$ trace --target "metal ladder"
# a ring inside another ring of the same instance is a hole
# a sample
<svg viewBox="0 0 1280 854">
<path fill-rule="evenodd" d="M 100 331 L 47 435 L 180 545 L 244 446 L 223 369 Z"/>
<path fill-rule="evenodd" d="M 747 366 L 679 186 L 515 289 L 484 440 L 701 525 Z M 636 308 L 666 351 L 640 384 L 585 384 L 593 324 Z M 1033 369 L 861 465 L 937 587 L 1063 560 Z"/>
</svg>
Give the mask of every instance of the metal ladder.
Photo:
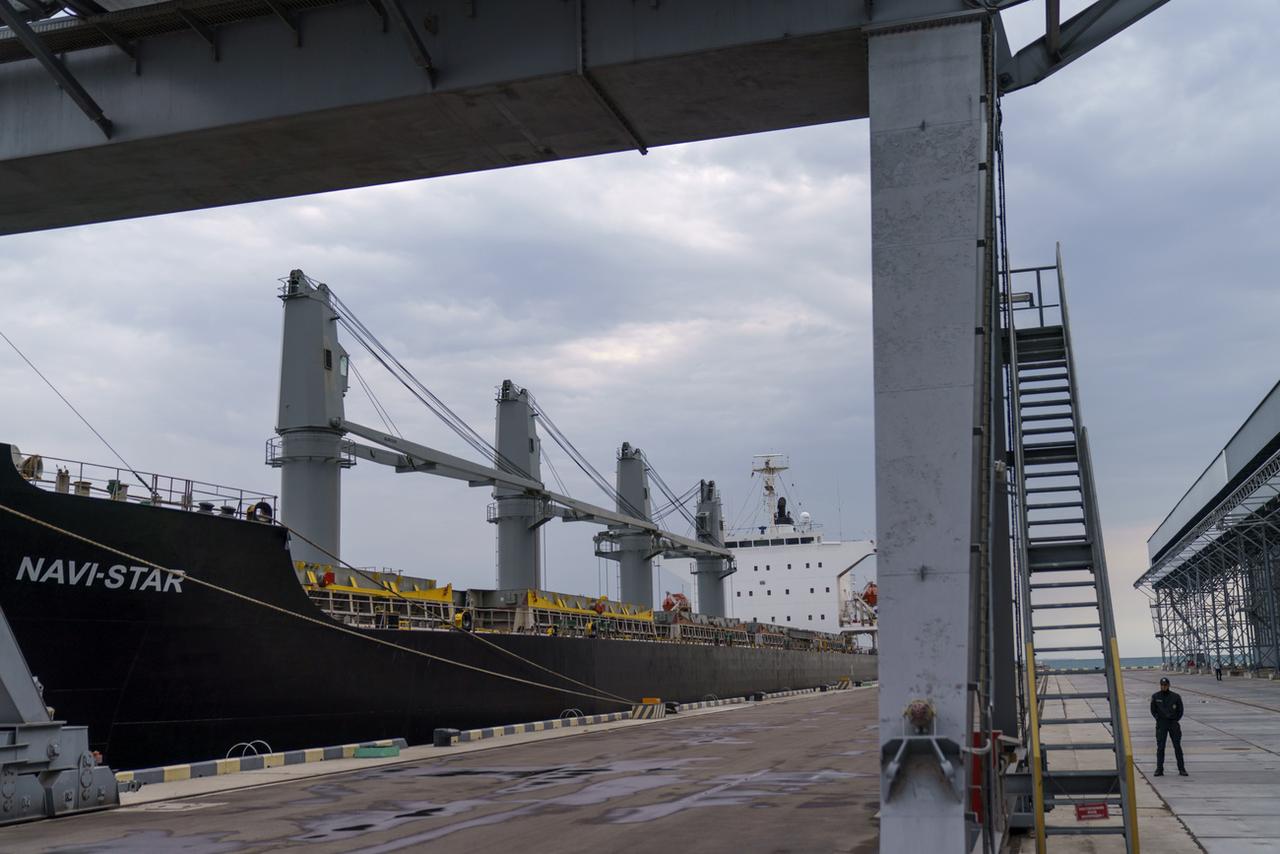
<svg viewBox="0 0 1280 854">
<path fill-rule="evenodd" d="M 1060 246 L 1053 266 L 1008 270 L 1005 303 L 1007 335 L 1006 381 L 1011 421 L 1010 466 L 1015 474 L 1013 504 L 1020 536 L 1015 538 L 1022 619 L 1028 763 L 1032 820 L 1038 854 L 1046 853 L 1048 836 L 1124 835 L 1128 854 L 1139 852 L 1132 756 L 1110 594 L 1087 433 L 1083 425 L 1069 326 Z M 1118 806 L 1123 824 L 1080 822 L 1070 826 L 1045 824 L 1046 810 L 1083 804 L 1108 804 L 1108 814 Z M 1041 692 L 1052 676 L 1105 676 L 1105 689 Z M 1078 757 L 1112 753 L 1097 769 L 1055 769 L 1053 758 L 1066 750 L 1076 751 Z M 1054 741 L 1054 733 L 1072 724 L 1094 724 L 1100 736 L 1087 742 Z M 1036 656 L 1063 653 L 1077 659 L 1099 659 L 1096 667 L 1068 667 L 1045 674 L 1046 662 Z"/>
</svg>

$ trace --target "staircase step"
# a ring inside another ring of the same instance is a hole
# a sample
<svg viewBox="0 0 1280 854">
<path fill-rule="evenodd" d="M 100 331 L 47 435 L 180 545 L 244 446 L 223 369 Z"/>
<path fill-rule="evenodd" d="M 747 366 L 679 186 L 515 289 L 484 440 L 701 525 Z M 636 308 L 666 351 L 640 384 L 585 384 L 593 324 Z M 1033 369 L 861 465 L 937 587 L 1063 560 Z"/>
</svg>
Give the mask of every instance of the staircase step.
<svg viewBox="0 0 1280 854">
<path fill-rule="evenodd" d="M 1080 472 L 1076 469 L 1067 469 L 1069 470 L 1055 471 L 1024 472 L 1024 478 L 1030 478 L 1061 477 L 1078 477 Z M 1071 486 L 1066 488 L 1078 490 L 1080 486 Z"/>
<path fill-rule="evenodd" d="M 1032 487 L 1025 490 L 1026 494 L 1064 493 L 1067 492 L 1080 492 L 1082 488 L 1078 485 L 1043 486 L 1045 487 Z"/>
<path fill-rule="evenodd" d="M 1050 435 L 1062 433 L 1074 433 L 1074 424 L 1069 424 L 1059 427 L 1024 428 L 1021 432 L 1023 436 Z"/>
<path fill-rule="evenodd" d="M 1041 504 L 1028 504 L 1026 508 L 1029 511 L 1051 509 L 1074 508 L 1083 508 L 1084 504 L 1083 501 L 1069 501 L 1067 502 L 1049 502 Z"/>
<path fill-rule="evenodd" d="M 1023 365 L 1046 361 L 1065 362 L 1066 352 L 1060 339 L 1056 341 L 1051 340 L 1040 342 L 1034 342 L 1022 341 L 1018 342 L 1017 350 L 1018 364 Z"/>
<path fill-rule="evenodd" d="M 1049 804 L 1073 806 L 1082 800 L 1078 797 L 1052 797 L 1047 791 L 1045 794 L 1045 803 Z M 1106 803 L 1110 805 L 1118 806 L 1122 804 L 1122 799 L 1118 796 L 1107 795 L 1109 796 L 1093 796 L 1088 799 L 1088 803 Z"/>
<path fill-rule="evenodd" d="M 1096 581 L 1092 579 L 1088 580 L 1063 582 L 1052 582 L 1034 583 L 1029 585 L 1030 590 L 1050 589 L 1073 588 L 1096 587 Z"/>
<path fill-rule="evenodd" d="M 1030 606 L 1031 610 L 1054 609 L 1098 608 L 1098 602 L 1094 600 L 1092 601 L 1060 603 L 1043 603 L 1037 604 L 1033 602 Z"/>
<path fill-rule="evenodd" d="M 1028 520 L 1027 525 L 1032 526 L 1059 525 L 1072 524 L 1084 524 L 1086 520 L 1082 517 L 1076 518 L 1058 518 L 1044 519 Z"/>
<path fill-rule="evenodd" d="M 1073 545 L 1071 544 L 1085 545 L 1089 544 L 1088 538 L 1084 536 L 1056 536 L 1054 537 L 1041 537 L 1031 538 L 1027 541 L 1029 546 L 1058 544 L 1059 545 Z"/>
<path fill-rule="evenodd" d="M 1065 693 L 1060 693 L 1044 694 L 1038 695 L 1039 699 L 1046 700 L 1094 699 L 1108 699 L 1110 695 L 1106 692 L 1069 692 Z"/>
<path fill-rule="evenodd" d="M 1102 778 L 1113 779 L 1118 777 L 1118 773 L 1115 768 L 1104 768 L 1102 769 L 1077 769 L 1050 771 L 1046 775 L 1046 777 L 1054 777 L 1066 779 L 1075 778 L 1085 778 L 1098 777 Z"/>
<path fill-rule="evenodd" d="M 1067 725 L 1078 724 L 1101 723 L 1111 723 L 1111 717 L 1052 718 L 1041 717 L 1039 721 L 1041 725 Z"/>
<path fill-rule="evenodd" d="M 1070 406 L 1070 398 L 1060 400 L 1038 401 L 1026 401 L 1021 403 L 1022 408 L 1041 408 L 1057 406 Z M 1061 417 L 1067 417 L 1067 413 L 1063 413 Z"/>
<path fill-rule="evenodd" d="M 1075 630 L 1084 629 L 1101 629 L 1101 623 L 1078 623 L 1076 624 L 1065 624 L 1043 625 L 1034 626 L 1032 630 L 1037 631 Z"/>
<path fill-rule="evenodd" d="M 1055 353 L 1065 356 L 1065 343 L 1061 335 L 1056 336 L 1046 336 L 1042 338 L 1022 338 L 1020 330 L 1018 339 L 1016 343 L 1019 356 L 1025 355 L 1032 356 L 1049 353 Z"/>
<path fill-rule="evenodd" d="M 1121 825 L 1092 825 L 1086 826 L 1064 825 L 1046 825 L 1044 829 L 1046 836 L 1083 836 L 1106 835 L 1125 835 L 1127 829 Z M 1089 802 L 1096 802 L 1092 798 Z"/>
<path fill-rule="evenodd" d="M 1064 743 L 1042 744 L 1040 748 L 1044 751 L 1063 750 L 1114 750 L 1117 746 L 1112 742 L 1082 742 L 1080 743 Z"/>
<path fill-rule="evenodd" d="M 1076 462 L 1078 458 L 1077 443 L 1073 440 L 1065 442 L 1049 442 L 1024 444 L 1022 450 L 1024 464 L 1031 465 L 1054 463 Z"/>
<path fill-rule="evenodd" d="M 1083 571 L 1087 570 L 1092 572 L 1092 563 L 1089 561 L 1061 561 L 1057 562 L 1031 563 L 1030 570 L 1033 574 L 1049 572 L 1062 572 Z"/>
<path fill-rule="evenodd" d="M 1069 544 L 1052 544 L 1038 545 L 1028 544 L 1028 556 L 1031 568 L 1034 570 L 1042 565 L 1057 564 L 1068 562 L 1087 563 L 1091 565 L 1093 556 L 1092 547 L 1088 542 Z"/>
<path fill-rule="evenodd" d="M 1056 420 L 1060 419 L 1067 420 L 1073 419 L 1071 413 L 1032 413 L 1034 414 L 1023 415 L 1020 420 L 1023 422 L 1040 421 Z"/>
<path fill-rule="evenodd" d="M 1028 388 L 1022 388 L 1023 384 L 1028 380 L 1023 380 L 1019 385 L 1019 396 L 1024 397 L 1033 395 L 1056 394 L 1067 394 L 1069 400 L 1071 390 L 1069 385 L 1061 385 L 1044 387 Z M 1036 380 L 1043 379 L 1036 376 Z"/>
<path fill-rule="evenodd" d="M 1065 371 L 1059 373 L 1029 376 L 1018 379 L 1020 383 L 1026 382 L 1049 381 L 1064 381 L 1069 380 L 1069 374 Z"/>
</svg>

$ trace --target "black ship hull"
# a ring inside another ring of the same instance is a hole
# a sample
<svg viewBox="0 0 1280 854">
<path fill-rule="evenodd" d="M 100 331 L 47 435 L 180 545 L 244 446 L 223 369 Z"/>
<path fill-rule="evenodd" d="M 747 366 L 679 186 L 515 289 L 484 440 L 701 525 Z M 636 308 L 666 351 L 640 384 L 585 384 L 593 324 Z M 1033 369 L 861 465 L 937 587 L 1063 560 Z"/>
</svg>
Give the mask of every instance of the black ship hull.
<svg viewBox="0 0 1280 854">
<path fill-rule="evenodd" d="M 40 524 L 0 510 L 0 602 L 32 672 L 44 685 L 46 701 L 63 721 L 88 725 L 91 743 L 117 769 L 221 757 L 236 743 L 261 738 L 275 751 L 400 736 L 414 743 L 429 742 L 436 727 L 468 728 L 558 717 L 568 707 L 591 713 L 622 710 L 625 705 L 574 693 L 591 693 L 457 631 L 336 630 L 330 617 L 313 605 L 295 578 L 284 528 L 230 518 L 47 492 L 27 484 L 9 464 L 8 446 L 0 445 L 0 504 L 45 523 Z M 825 684 L 844 677 L 874 679 L 876 657 L 842 653 L 591 638 L 486 633 L 485 639 L 550 670 L 614 695 L 687 701 Z M 442 659 L 546 685 L 531 685 L 460 667 Z M 142 562 L 183 570 L 190 578 L 174 578 Z M 207 581 L 241 596 L 212 589 L 196 582 Z"/>
</svg>

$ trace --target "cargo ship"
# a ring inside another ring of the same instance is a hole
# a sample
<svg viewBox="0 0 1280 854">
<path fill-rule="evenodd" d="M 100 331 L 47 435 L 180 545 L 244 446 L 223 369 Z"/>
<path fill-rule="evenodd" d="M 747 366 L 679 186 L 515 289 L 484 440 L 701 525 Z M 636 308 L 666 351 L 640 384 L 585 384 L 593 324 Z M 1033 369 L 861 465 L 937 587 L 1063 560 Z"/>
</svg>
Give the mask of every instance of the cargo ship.
<svg viewBox="0 0 1280 854">
<path fill-rule="evenodd" d="M 678 538 L 648 522 L 648 486 L 625 500 L 624 465 L 639 457 L 626 445 L 619 459 L 619 511 L 605 510 L 543 489 L 530 460 L 521 473 L 478 465 L 345 421 L 340 410 L 348 359 L 335 338 L 338 307 L 328 290 L 294 271 L 282 292 L 286 307 L 279 435 L 268 447 L 270 462 L 283 470 L 281 496 L 33 454 L 0 443 L 0 606 L 47 704 L 61 720 L 88 726 L 90 743 L 116 769 L 222 757 L 240 745 L 257 741 L 275 751 L 395 737 L 426 744 L 437 727 L 471 728 L 626 709 L 644 696 L 684 702 L 874 678 L 877 658 L 857 649 L 851 637 L 705 613 L 644 602 L 645 556 L 661 551 L 695 557 L 710 590 L 734 569 L 724 559 L 723 526 L 700 511 L 698 540 Z M 499 525 L 499 583 L 495 589 L 462 589 L 427 578 L 363 569 L 337 558 L 337 474 L 357 458 L 494 487 L 491 521 Z M 553 516 L 600 523 L 596 554 L 621 562 L 622 601 L 544 590 L 537 567 L 520 565 L 528 533 Z M 529 397 L 506 383 L 499 401 L 499 448 L 503 447 L 503 401 L 520 405 L 529 426 Z M 380 449 L 350 443 L 348 435 L 368 436 Z M 517 540 L 503 544 L 503 521 L 511 522 Z M 539 513 L 539 525 L 525 524 L 522 513 Z M 536 442 L 522 436 L 517 446 L 536 450 Z M 714 484 L 702 483 L 703 498 L 714 496 Z"/>
</svg>

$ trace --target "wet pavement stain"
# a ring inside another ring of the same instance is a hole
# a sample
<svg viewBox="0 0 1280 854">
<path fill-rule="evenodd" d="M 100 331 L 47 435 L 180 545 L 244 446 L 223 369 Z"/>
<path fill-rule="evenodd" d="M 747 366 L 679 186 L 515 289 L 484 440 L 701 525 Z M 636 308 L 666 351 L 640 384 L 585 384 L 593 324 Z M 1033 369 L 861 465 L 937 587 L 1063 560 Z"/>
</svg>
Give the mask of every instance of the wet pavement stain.
<svg viewBox="0 0 1280 854">
<path fill-rule="evenodd" d="M 325 816 L 303 823 L 303 831 L 292 837 L 293 841 L 304 842 L 326 842 L 346 840 L 361 834 L 391 830 L 412 821 L 430 818 L 443 818 L 464 813 L 488 803 L 484 800 L 461 800 L 453 803 L 443 804 L 428 802 L 400 802 L 383 809 L 343 812 Z"/>
<path fill-rule="evenodd" d="M 693 794 L 654 804 L 612 810 L 604 816 L 604 822 L 621 824 L 656 821 L 689 809 L 715 807 L 770 806 L 770 802 L 788 795 L 801 794 L 809 787 L 836 783 L 867 774 L 831 771 L 807 772 L 786 772 L 763 770 L 751 774 L 722 776 L 711 781 L 711 788 Z"/>
</svg>

